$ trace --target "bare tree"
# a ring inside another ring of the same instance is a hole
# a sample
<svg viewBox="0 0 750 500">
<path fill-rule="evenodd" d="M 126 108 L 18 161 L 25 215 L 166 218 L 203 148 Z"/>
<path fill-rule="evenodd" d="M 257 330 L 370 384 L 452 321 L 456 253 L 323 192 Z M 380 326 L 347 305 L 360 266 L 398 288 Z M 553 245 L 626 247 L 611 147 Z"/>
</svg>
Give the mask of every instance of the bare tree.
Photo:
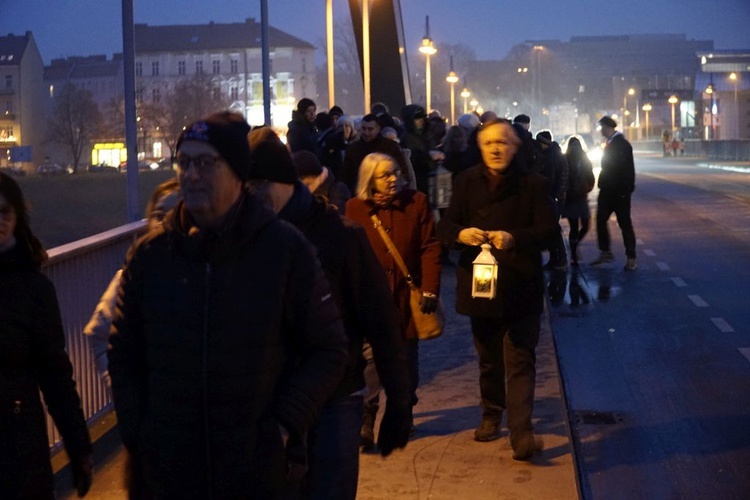
<svg viewBox="0 0 750 500">
<path fill-rule="evenodd" d="M 54 108 L 48 124 L 46 139 L 50 142 L 58 144 L 67 149 L 73 161 L 73 172 L 77 173 L 81 157 L 89 148 L 93 138 L 98 134 L 102 120 L 101 114 L 96 103 L 93 99 L 90 91 L 78 88 L 71 84 L 67 84 L 55 99 Z"/>
</svg>

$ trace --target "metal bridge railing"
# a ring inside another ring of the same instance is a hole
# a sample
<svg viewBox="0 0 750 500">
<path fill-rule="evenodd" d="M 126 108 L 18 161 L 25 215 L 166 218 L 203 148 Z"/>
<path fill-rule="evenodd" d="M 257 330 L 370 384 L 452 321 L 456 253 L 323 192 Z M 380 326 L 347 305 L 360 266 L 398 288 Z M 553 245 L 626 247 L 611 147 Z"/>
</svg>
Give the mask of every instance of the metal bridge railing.
<svg viewBox="0 0 750 500">
<path fill-rule="evenodd" d="M 116 271 L 122 266 L 128 249 L 139 235 L 145 231 L 146 221 L 132 223 L 74 242 L 48 250 L 49 258 L 42 270 L 55 284 L 66 340 L 66 349 L 73 365 L 76 386 L 82 401 L 84 414 L 90 427 L 103 416 L 112 411 L 111 397 L 97 370 L 87 339 L 83 331 L 99 300 Z M 47 415 L 48 436 L 53 455 L 60 449 L 61 438 L 50 417 Z"/>
</svg>

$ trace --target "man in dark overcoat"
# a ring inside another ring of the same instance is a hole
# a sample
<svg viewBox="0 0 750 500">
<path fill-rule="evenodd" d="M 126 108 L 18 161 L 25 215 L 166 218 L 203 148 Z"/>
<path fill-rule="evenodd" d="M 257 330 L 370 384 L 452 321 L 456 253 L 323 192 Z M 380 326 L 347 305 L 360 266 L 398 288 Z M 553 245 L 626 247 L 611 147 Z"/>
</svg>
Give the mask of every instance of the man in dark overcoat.
<svg viewBox="0 0 750 500">
<path fill-rule="evenodd" d="M 514 155 L 522 143 L 508 120 L 498 119 L 481 125 L 477 136 L 483 162 L 459 175 L 456 180 L 450 205 L 438 226 L 438 239 L 462 251 L 457 266 L 457 312 L 470 317 L 472 332 L 479 359 L 482 420 L 475 432 L 475 440 L 484 442 L 499 439 L 503 414 L 507 409 L 507 422 L 514 459 L 527 461 L 540 446 L 533 434 L 532 419 L 535 381 L 535 349 L 538 342 L 543 305 L 544 287 L 541 253 L 560 229 L 547 196 L 546 180 L 539 174 L 529 172 Z M 472 298 L 473 261 L 480 252 L 479 246 L 484 243 L 491 244 L 491 253 L 498 263 L 497 292 L 494 298 Z"/>
</svg>

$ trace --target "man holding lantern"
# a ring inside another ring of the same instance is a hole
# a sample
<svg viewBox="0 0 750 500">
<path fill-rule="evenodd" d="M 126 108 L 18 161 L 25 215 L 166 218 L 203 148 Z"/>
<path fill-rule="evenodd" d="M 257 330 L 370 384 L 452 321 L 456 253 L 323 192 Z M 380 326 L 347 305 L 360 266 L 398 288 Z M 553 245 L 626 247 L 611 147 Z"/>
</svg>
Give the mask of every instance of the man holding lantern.
<svg viewBox="0 0 750 500">
<path fill-rule="evenodd" d="M 514 460 L 528 460 L 542 445 L 534 436 L 531 420 L 534 400 L 536 348 L 538 342 L 544 293 L 544 281 L 540 253 L 560 229 L 546 194 L 546 180 L 538 174 L 524 170 L 525 160 L 519 150 L 521 142 L 508 120 L 495 119 L 481 125 L 476 137 L 483 161 L 457 176 L 450 205 L 437 227 L 438 238 L 461 252 L 457 268 L 456 312 L 470 317 L 472 333 L 479 360 L 482 420 L 475 432 L 475 440 L 485 442 L 499 439 L 503 414 L 507 409 L 507 425 Z"/>
</svg>

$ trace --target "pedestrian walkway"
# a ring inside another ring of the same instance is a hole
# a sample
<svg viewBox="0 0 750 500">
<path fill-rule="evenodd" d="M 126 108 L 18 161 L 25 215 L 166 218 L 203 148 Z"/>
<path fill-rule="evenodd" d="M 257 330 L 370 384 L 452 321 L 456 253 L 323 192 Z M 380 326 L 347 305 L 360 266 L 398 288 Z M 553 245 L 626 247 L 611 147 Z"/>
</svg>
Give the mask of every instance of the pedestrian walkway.
<svg viewBox="0 0 750 500">
<path fill-rule="evenodd" d="M 447 266 L 443 272 L 442 295 L 447 307 L 448 323 L 443 337 L 420 344 L 421 379 L 418 394 L 420 400 L 415 409 L 416 432 L 406 448 L 384 459 L 376 453 L 361 454 L 358 500 L 391 499 L 461 499 L 482 500 L 497 499 L 562 500 L 578 498 L 574 463 L 554 346 L 547 313 L 543 320 L 539 347 L 537 351 L 537 380 L 534 422 L 536 433 L 544 440 L 544 450 L 527 463 L 513 460 L 506 429 L 501 440 L 487 443 L 473 441 L 473 432 L 480 419 L 477 359 L 472 342 L 468 319 L 453 312 L 455 292 L 455 269 Z M 116 431 L 102 437 L 103 442 L 98 451 L 94 485 L 86 499 L 119 500 L 127 498 L 122 481 L 124 454 L 116 440 Z M 58 476 L 58 485 L 67 486 L 70 482 L 64 469 Z M 59 499 L 77 498 L 71 491 L 60 491 Z"/>
</svg>

